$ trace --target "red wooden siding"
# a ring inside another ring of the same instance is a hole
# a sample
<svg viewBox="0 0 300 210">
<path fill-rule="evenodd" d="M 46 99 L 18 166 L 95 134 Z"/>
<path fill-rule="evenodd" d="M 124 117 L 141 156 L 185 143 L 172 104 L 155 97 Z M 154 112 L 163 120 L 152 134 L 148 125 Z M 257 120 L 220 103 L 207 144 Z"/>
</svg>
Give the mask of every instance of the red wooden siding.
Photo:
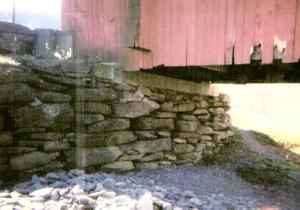
<svg viewBox="0 0 300 210">
<path fill-rule="evenodd" d="M 294 44 L 294 55 L 293 60 L 297 60 L 300 56 L 300 1 L 298 0 L 297 3 L 297 10 L 295 22 L 295 27 Z"/>
<path fill-rule="evenodd" d="M 123 42 L 126 13 L 131 12 L 126 6 L 130 0 L 63 0 L 63 29 L 75 31 L 78 47 L 82 49 L 93 48 L 115 56 L 121 59 L 129 70 L 136 70 L 142 68 L 149 68 L 160 65 L 171 66 L 191 66 L 232 64 L 233 57 L 236 64 L 250 63 L 250 51 L 254 44 L 262 43 L 263 52 L 263 63 L 271 63 L 273 58 L 274 36 L 287 44 L 284 62 L 296 62 L 300 57 L 300 0 L 168 0 L 140 0 L 139 25 L 136 29 L 138 35 L 136 48 L 127 48 Z"/>
<path fill-rule="evenodd" d="M 125 21 L 124 12 L 125 14 L 125 1 L 113 0 L 62 0 L 62 26 L 64 30 L 71 31 L 75 33 L 76 46 L 78 49 L 87 50 L 85 49 L 94 50 L 98 50 L 102 52 L 102 54 L 111 55 L 121 54 L 124 47 L 122 43 L 122 34 L 124 33 Z"/>
</svg>

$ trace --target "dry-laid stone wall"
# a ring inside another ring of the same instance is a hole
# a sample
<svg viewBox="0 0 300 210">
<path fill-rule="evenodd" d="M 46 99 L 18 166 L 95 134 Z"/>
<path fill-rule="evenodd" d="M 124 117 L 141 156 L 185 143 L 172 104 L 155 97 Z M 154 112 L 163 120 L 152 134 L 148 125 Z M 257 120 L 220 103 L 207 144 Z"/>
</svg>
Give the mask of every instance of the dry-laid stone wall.
<svg viewBox="0 0 300 210">
<path fill-rule="evenodd" d="M 154 169 L 161 165 L 166 165 L 188 163 L 199 163 L 204 156 L 215 154 L 234 136 L 230 129 L 230 118 L 226 112 L 229 108 L 229 97 L 220 93 L 217 97 L 192 94 L 159 88 L 146 87 L 113 79 L 94 67 L 78 61 L 58 62 L 51 63 L 41 60 L 27 60 L 18 66 L 0 65 L 0 175 L 2 179 L 13 176 L 31 174 L 64 168 L 82 168 L 86 169 L 122 172 L 137 169 Z"/>
</svg>

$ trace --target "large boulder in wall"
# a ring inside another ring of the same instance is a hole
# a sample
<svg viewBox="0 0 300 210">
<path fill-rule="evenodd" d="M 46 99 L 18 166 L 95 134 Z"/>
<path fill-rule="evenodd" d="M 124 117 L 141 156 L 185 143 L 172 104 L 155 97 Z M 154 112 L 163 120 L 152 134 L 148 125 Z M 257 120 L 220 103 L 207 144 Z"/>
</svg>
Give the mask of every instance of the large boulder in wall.
<svg viewBox="0 0 300 210">
<path fill-rule="evenodd" d="M 114 104 L 113 108 L 116 116 L 118 117 L 133 118 L 134 118 L 146 115 L 155 110 L 159 109 L 160 107 L 161 106 L 157 103 L 153 101 L 147 100 L 149 99 L 144 99 L 143 101 L 137 102 L 122 103 L 118 104 Z"/>
<path fill-rule="evenodd" d="M 103 165 L 101 164 L 112 162 L 116 160 L 121 154 L 121 153 L 118 147 L 112 146 L 111 147 L 91 148 L 80 148 L 76 149 L 76 157 L 78 157 L 76 161 L 78 167 L 82 168 L 93 165 Z"/>
<path fill-rule="evenodd" d="M 29 104 L 29 103 L 34 101 L 34 95 L 30 87 L 26 84 L 21 83 L 17 83 L 15 84 L 8 84 L 0 85 L 0 105 L 7 104 L 11 105 L 12 104 L 18 105 Z"/>
<path fill-rule="evenodd" d="M 28 128 L 44 128 L 53 131 L 61 131 L 70 129 L 73 123 L 74 119 L 74 112 L 70 104 L 66 103 L 60 104 L 44 104 L 37 106 L 26 106 L 12 111 L 12 116 L 14 124 L 17 129 Z"/>
<path fill-rule="evenodd" d="M 10 161 L 11 168 L 14 170 L 19 170 L 17 171 L 29 169 L 36 167 L 45 165 L 56 159 L 59 155 L 59 153 L 58 152 L 54 153 L 47 153 L 35 151 L 35 152 L 24 154 L 19 155 L 12 158 Z"/>
</svg>

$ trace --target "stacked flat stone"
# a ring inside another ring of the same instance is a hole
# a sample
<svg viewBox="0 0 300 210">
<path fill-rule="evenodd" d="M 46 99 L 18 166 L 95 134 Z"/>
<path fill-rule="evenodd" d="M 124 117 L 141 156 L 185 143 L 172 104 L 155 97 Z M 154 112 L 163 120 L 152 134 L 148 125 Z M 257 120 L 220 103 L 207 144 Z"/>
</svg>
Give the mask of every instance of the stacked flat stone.
<svg viewBox="0 0 300 210">
<path fill-rule="evenodd" d="M 229 116 L 225 113 L 229 108 L 229 98 L 221 94 L 215 97 L 141 86 L 130 82 L 117 80 L 96 70 L 95 66 L 91 66 L 81 61 L 50 61 L 30 59 L 25 59 L 20 66 L 0 66 L 0 121 L 1 135 L 6 137 L 0 139 L 0 167 L 4 177 L 8 173 L 24 175 L 64 168 L 73 168 L 77 167 L 92 170 L 99 170 L 120 172 L 138 169 L 154 169 L 161 165 L 169 165 L 187 163 L 199 163 L 205 155 L 212 155 L 218 152 L 223 145 L 230 141 L 232 135 Z"/>
<path fill-rule="evenodd" d="M 27 68 L 23 65 L 15 66 L 1 65 L 0 70 L 0 118 L 3 122 L 2 131 L 0 131 L 0 166 L 7 170 L 1 170 L 1 176 L 9 180 L 14 177 L 23 176 L 34 173 L 52 170 L 65 167 L 65 161 L 62 159 L 63 151 L 70 149 L 71 145 L 71 141 L 69 137 L 73 130 L 74 112 L 71 103 L 72 99 L 68 87 L 48 83 L 38 77 L 41 75 L 33 73 L 33 69 Z"/>
<path fill-rule="evenodd" d="M 230 124 L 229 117 L 225 112 L 229 107 L 228 97 L 221 95 L 219 97 L 201 96 L 194 94 L 189 94 L 181 92 L 151 88 L 149 98 L 160 104 L 160 108 L 151 113 L 147 116 L 139 117 L 133 121 L 133 128 L 138 131 L 134 132 L 139 138 L 138 145 L 135 145 L 131 148 L 144 148 L 150 141 L 158 141 L 159 153 L 146 155 L 142 155 L 137 166 L 141 168 L 155 168 L 159 165 L 166 165 L 186 163 L 199 163 L 202 159 L 204 155 L 212 155 L 220 150 L 220 149 L 233 134 L 230 130 Z M 216 127 L 220 123 L 223 127 Z M 142 151 L 139 153 L 147 153 L 147 151 Z M 143 141 L 145 145 L 140 145 Z"/>
</svg>

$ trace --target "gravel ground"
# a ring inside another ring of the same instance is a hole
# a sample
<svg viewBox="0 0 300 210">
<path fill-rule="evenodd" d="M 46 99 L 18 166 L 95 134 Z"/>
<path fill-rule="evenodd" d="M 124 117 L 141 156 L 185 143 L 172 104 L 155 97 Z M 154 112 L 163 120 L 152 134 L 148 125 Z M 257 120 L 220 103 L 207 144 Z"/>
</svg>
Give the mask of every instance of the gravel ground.
<svg viewBox="0 0 300 210">
<path fill-rule="evenodd" d="M 225 165 L 221 166 L 187 166 L 177 167 L 161 168 L 153 171 L 136 173 L 129 176 L 140 184 L 144 183 L 148 186 L 158 185 L 166 189 L 169 189 L 175 187 L 182 191 L 187 190 L 195 192 L 198 196 L 202 203 L 202 209 L 243 209 L 256 208 L 269 206 L 278 207 L 282 209 L 300 209 L 300 174 L 294 174 L 295 180 L 285 186 L 265 187 L 251 184 L 244 181 L 235 174 L 233 165 Z"/>
<path fill-rule="evenodd" d="M 15 185 L 12 189 L 0 192 L 0 209 L 12 209 L 16 210 L 27 209 L 33 209 L 37 210 L 48 209 L 78 209 L 119 210 L 123 209 L 142 210 L 153 210 L 152 206 L 149 207 L 149 203 L 164 210 L 195 209 L 211 210 L 240 209 L 267 209 L 267 207 L 274 209 L 280 209 L 295 210 L 299 209 L 300 203 L 299 192 L 300 174 L 296 174 L 294 181 L 285 186 L 279 187 L 271 187 L 267 188 L 250 184 L 242 180 L 234 173 L 232 165 L 225 165 L 221 166 L 185 166 L 160 168 L 152 171 L 137 172 L 133 172 L 121 175 L 100 173 L 90 174 L 86 174 L 80 170 L 72 170 L 69 172 L 62 172 L 50 173 L 43 177 L 33 176 L 31 180 L 26 182 Z"/>
</svg>

